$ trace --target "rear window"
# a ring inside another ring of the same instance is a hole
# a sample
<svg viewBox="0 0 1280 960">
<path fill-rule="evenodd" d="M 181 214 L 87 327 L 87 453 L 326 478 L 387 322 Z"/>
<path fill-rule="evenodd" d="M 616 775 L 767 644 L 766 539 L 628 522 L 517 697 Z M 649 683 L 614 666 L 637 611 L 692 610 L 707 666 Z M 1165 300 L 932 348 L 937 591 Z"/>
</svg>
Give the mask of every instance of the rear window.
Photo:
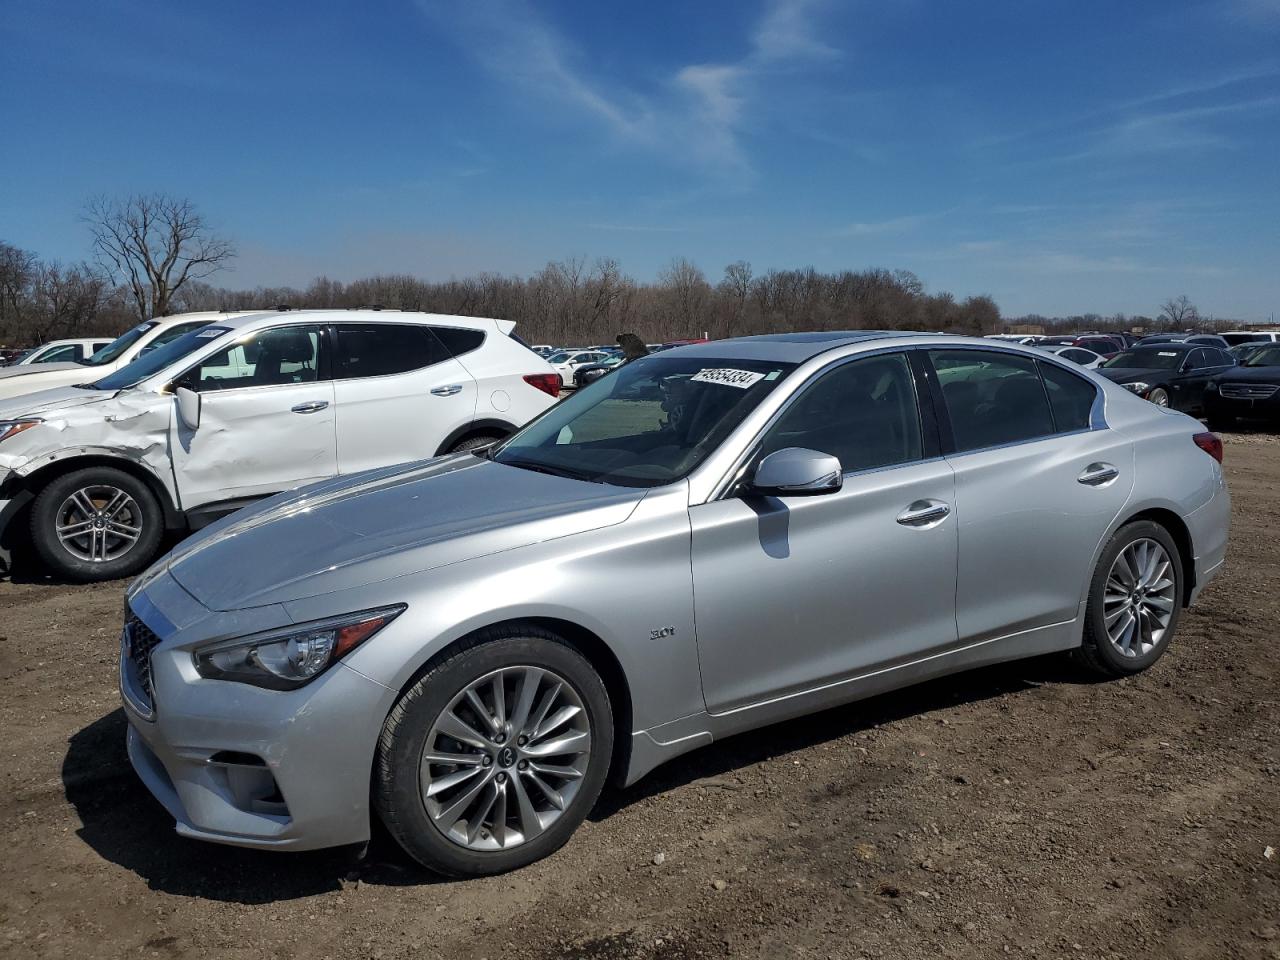
<svg viewBox="0 0 1280 960">
<path fill-rule="evenodd" d="M 1095 385 L 1081 377 L 1050 363 L 1040 365 L 1057 432 L 1071 432 L 1089 429 L 1091 420 L 1091 413 L 1097 394 Z"/>
<path fill-rule="evenodd" d="M 485 338 L 484 332 L 472 329 L 453 327 L 432 327 L 433 331 L 453 357 L 457 357 L 475 350 L 481 346 Z"/>
<path fill-rule="evenodd" d="M 448 359 L 448 352 L 429 327 L 417 325 L 379 323 L 366 325 L 338 324 L 334 368 L 334 379 L 350 379 L 386 376 L 417 370 Z"/>
</svg>

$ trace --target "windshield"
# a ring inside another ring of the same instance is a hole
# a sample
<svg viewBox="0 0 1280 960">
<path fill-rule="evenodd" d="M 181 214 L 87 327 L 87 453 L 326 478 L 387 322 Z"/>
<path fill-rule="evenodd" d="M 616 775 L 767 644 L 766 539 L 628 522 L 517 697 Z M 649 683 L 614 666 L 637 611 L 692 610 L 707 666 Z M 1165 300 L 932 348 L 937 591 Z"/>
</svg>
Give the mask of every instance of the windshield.
<svg viewBox="0 0 1280 960">
<path fill-rule="evenodd" d="M 565 352 L 557 352 L 547 358 L 549 363 L 557 364 L 566 362 L 572 354 Z"/>
<path fill-rule="evenodd" d="M 491 455 L 496 462 L 552 474 L 631 487 L 650 487 L 670 483 L 686 476 L 719 446 L 732 430 L 794 369 L 794 364 L 739 359 L 721 360 L 703 357 L 645 357 L 625 365 L 558 404 L 533 423 L 501 444 Z"/>
<path fill-rule="evenodd" d="M 196 349 L 229 332 L 231 328 L 219 326 L 204 326 L 175 339 L 156 349 L 148 352 L 111 374 L 93 383 L 84 385 L 90 389 L 112 391 L 129 388 L 156 374 Z"/>
<path fill-rule="evenodd" d="M 1280 345 L 1276 346 L 1271 346 L 1259 349 L 1252 353 L 1245 362 L 1244 365 L 1249 367 L 1270 366 L 1280 365 Z"/>
<path fill-rule="evenodd" d="M 1186 355 L 1185 351 L 1150 349 L 1125 351 L 1102 364 L 1107 368 L 1170 369 L 1176 369 Z"/>
<path fill-rule="evenodd" d="M 158 325 L 154 322 L 144 322 L 132 328 L 85 360 L 80 362 L 88 366 L 99 366 L 112 362 L 147 332 Z"/>
</svg>

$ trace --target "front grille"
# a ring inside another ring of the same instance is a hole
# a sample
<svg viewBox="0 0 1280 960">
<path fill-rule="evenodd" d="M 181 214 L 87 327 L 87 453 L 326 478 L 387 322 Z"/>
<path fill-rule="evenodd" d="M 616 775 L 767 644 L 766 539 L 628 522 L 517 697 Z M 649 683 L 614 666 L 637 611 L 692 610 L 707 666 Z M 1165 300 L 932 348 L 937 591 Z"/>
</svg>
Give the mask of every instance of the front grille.
<svg viewBox="0 0 1280 960">
<path fill-rule="evenodd" d="M 1263 400 L 1271 398 L 1280 389 L 1280 385 L 1261 383 L 1247 383 L 1243 382 L 1233 383 L 1228 382 L 1220 385 L 1219 391 L 1221 396 L 1231 399 Z"/>
<path fill-rule="evenodd" d="M 126 651 L 132 665 L 133 673 L 141 692 L 145 695 L 147 707 L 152 706 L 153 694 L 151 676 L 151 654 L 160 639 L 142 620 L 126 608 Z"/>
</svg>

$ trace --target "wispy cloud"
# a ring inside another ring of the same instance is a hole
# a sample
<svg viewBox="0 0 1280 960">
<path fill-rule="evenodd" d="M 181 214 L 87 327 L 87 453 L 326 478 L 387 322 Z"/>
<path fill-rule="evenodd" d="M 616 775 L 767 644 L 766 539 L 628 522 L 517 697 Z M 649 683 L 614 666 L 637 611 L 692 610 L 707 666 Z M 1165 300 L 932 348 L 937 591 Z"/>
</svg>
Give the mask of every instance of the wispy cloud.
<svg viewBox="0 0 1280 960">
<path fill-rule="evenodd" d="M 836 229 L 831 233 L 836 236 L 875 236 L 905 234 L 928 222 L 937 218 L 941 214 L 917 214 L 897 217 L 878 221 L 855 222 Z"/>
<path fill-rule="evenodd" d="M 741 140 L 752 109 L 768 91 L 762 79 L 772 72 L 797 69 L 839 57 L 839 52 L 819 38 L 815 20 L 826 0 L 770 0 L 749 36 L 744 54 L 733 61 L 686 64 L 642 90 L 592 74 L 582 53 L 526 0 L 480 0 L 456 5 L 437 0 L 417 0 L 420 8 L 436 26 L 474 54 L 488 71 L 521 92 L 533 92 L 543 100 L 597 122 L 620 141 L 658 151 L 677 160 L 687 158 L 714 172 L 749 177 L 753 171 Z"/>
</svg>

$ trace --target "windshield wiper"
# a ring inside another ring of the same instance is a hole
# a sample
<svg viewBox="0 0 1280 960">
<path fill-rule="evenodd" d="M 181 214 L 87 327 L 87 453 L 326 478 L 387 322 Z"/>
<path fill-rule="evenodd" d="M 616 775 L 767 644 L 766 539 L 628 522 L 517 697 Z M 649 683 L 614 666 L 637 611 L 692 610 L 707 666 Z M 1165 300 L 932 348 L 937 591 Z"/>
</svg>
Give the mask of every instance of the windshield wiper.
<svg viewBox="0 0 1280 960">
<path fill-rule="evenodd" d="M 518 459 L 506 459 L 496 462 L 515 467 L 549 475 L 596 483 L 603 483 L 599 479 L 585 472 L 535 461 L 516 458 Z"/>
</svg>

